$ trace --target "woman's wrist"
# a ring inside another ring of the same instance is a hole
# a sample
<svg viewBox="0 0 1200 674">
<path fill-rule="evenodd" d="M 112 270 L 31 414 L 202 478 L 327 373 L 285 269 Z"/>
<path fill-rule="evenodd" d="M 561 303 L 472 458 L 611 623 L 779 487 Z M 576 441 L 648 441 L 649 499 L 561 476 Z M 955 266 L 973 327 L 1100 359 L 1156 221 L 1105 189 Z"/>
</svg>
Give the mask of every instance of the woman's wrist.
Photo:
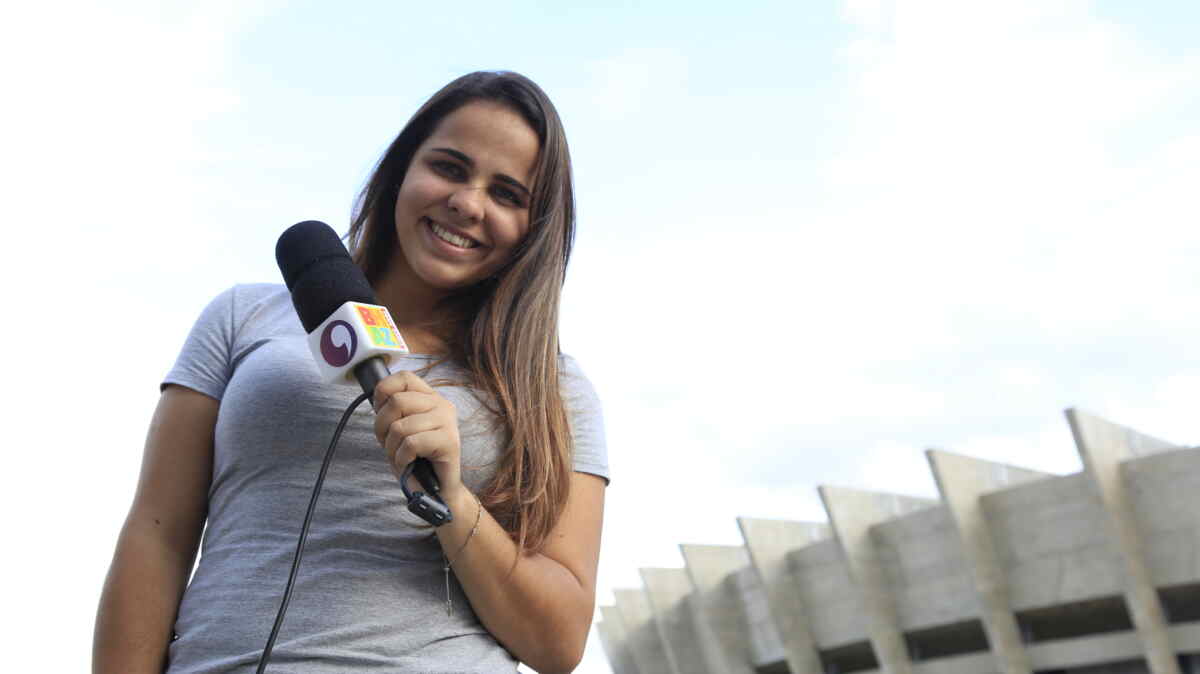
<svg viewBox="0 0 1200 674">
<path fill-rule="evenodd" d="M 460 483 L 456 488 L 448 489 L 443 488 L 439 491 L 439 495 L 449 508 L 456 523 L 465 518 L 468 519 L 468 524 L 473 520 L 478 499 L 464 484 Z"/>
<path fill-rule="evenodd" d="M 453 490 L 449 495 L 448 504 L 452 513 L 455 513 L 454 519 L 448 524 L 439 527 L 438 535 L 443 547 L 443 568 L 446 591 L 446 606 L 447 616 L 451 616 L 453 608 L 449 574 L 455 563 L 461 560 L 464 552 L 477 532 L 482 515 L 482 506 L 478 499 L 465 489 Z M 456 532 L 452 529 L 461 529 L 465 526 L 466 518 L 463 511 L 470 508 L 470 502 L 465 502 L 463 497 L 469 497 L 474 503 L 475 510 L 473 524 L 460 543 L 455 545 L 451 542 L 462 536 L 461 532 Z M 452 545 L 457 549 L 451 552 Z"/>
</svg>

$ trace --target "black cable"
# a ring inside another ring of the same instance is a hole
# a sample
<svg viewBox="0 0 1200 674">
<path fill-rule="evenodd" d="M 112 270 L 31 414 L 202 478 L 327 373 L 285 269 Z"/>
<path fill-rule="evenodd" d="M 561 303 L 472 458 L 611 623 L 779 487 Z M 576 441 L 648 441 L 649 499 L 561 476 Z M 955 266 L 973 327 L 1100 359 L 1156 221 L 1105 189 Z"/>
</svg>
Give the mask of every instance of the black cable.
<svg viewBox="0 0 1200 674">
<path fill-rule="evenodd" d="M 354 400 L 346 410 L 335 430 L 318 475 L 303 523 L 289 576 L 280 607 L 271 632 L 259 662 L 256 674 L 263 674 L 268 663 L 288 606 L 302 556 L 311 521 L 321 489 L 339 439 L 351 415 L 363 401 L 370 397 L 371 393 L 363 393 Z"/>
</svg>

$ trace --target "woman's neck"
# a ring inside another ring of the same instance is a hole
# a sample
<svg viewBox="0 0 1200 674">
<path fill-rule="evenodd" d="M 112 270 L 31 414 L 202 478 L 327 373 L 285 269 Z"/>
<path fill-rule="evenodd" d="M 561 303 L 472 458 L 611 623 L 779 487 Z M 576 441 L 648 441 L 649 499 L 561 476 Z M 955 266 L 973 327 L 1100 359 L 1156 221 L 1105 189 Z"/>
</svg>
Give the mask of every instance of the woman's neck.
<svg viewBox="0 0 1200 674">
<path fill-rule="evenodd" d="M 421 284 L 409 282 L 399 274 L 385 272 L 374 285 L 378 302 L 387 308 L 406 343 L 412 353 L 441 355 L 446 353 L 450 323 L 441 304 L 446 294 L 437 292 Z"/>
</svg>

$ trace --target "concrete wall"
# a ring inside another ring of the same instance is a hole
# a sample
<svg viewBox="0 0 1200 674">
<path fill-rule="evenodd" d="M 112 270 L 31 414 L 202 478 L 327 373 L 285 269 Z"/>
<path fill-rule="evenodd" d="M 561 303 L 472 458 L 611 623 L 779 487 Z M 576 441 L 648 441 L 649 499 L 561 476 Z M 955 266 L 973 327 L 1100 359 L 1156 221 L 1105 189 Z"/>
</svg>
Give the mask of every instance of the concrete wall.
<svg viewBox="0 0 1200 674">
<path fill-rule="evenodd" d="M 873 527 L 871 533 L 887 583 L 893 595 L 900 624 L 906 630 L 948 624 L 976 617 L 979 613 L 971 578 L 954 527 L 945 507 L 936 507 L 899 517 Z"/>
<path fill-rule="evenodd" d="M 802 605 L 816 608 L 809 613 L 812 632 L 818 648 L 824 650 L 863 640 L 866 630 L 861 600 L 836 542 L 829 539 L 789 553 L 788 559 Z"/>
<path fill-rule="evenodd" d="M 1068 476 L 1053 477 L 982 496 L 982 504 L 990 525 L 1001 564 L 1007 571 L 1013 609 L 1019 611 L 1116 595 L 1122 593 L 1121 564 L 1108 539 L 1102 506 L 1093 493 L 1088 478 L 1080 473 Z"/>
<path fill-rule="evenodd" d="M 1149 674 L 1149 670 L 1143 659 L 1124 662 L 1075 668 L 1069 670 L 1068 674 Z"/>
<path fill-rule="evenodd" d="M 626 616 L 606 614 L 599 631 L 616 673 L 751 674 L 758 668 L 782 671 L 785 659 L 792 674 L 824 674 L 821 659 L 865 648 L 879 656 L 878 668 L 861 674 L 1176 674 L 1200 674 L 1200 620 L 1187 622 L 1190 586 L 1200 584 L 1200 448 L 1182 449 L 1073 410 L 1069 417 L 1086 470 L 1075 475 L 1052 476 L 932 450 L 928 454 L 943 501 L 935 502 L 858 490 L 820 488 L 831 524 L 738 519 L 747 546 L 680 546 L 687 565 L 685 570 L 644 570 L 646 612 L 629 611 L 630 598 L 619 599 Z M 1168 623 L 1157 594 L 1165 588 L 1176 622 Z M 957 655 L 936 656 L 942 646 L 961 649 Z M 646 657 L 658 643 L 657 661 Z"/>
<path fill-rule="evenodd" d="M 1147 544 L 1146 557 L 1155 585 L 1160 587 L 1193 582 L 1200 577 L 1200 452 L 1190 449 L 1171 451 L 1130 460 L 1120 465 L 1134 513 L 1143 532 L 1143 540 Z"/>
</svg>

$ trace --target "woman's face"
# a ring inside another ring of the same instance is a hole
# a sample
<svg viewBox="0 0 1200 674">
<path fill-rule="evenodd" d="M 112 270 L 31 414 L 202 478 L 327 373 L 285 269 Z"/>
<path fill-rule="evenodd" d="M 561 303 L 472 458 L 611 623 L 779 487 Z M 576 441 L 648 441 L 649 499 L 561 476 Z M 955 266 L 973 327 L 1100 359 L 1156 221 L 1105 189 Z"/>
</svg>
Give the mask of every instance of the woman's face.
<svg viewBox="0 0 1200 674">
<path fill-rule="evenodd" d="M 447 116 L 417 150 L 399 190 L 394 213 L 398 245 L 391 267 L 437 293 L 468 286 L 490 276 L 511 259 L 514 248 L 528 231 L 531 181 L 540 146 L 535 132 L 516 111 L 494 102 L 470 102 Z"/>
</svg>

